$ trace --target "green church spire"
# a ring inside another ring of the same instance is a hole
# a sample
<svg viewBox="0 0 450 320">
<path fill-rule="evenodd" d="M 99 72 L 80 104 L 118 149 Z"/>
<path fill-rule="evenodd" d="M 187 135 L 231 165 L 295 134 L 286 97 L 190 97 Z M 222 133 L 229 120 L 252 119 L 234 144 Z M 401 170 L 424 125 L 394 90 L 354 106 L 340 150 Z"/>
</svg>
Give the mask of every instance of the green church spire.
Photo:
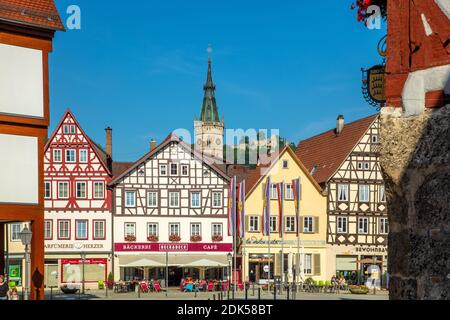
<svg viewBox="0 0 450 320">
<path fill-rule="evenodd" d="M 208 69 L 207 78 L 206 82 L 204 86 L 204 96 L 202 108 L 201 112 L 200 121 L 205 122 L 215 122 L 219 123 L 220 121 L 217 105 L 215 97 L 215 90 L 216 88 L 212 78 L 212 63 L 211 56 L 209 56 L 208 63 Z M 211 52 L 210 50 L 207 52 Z"/>
</svg>

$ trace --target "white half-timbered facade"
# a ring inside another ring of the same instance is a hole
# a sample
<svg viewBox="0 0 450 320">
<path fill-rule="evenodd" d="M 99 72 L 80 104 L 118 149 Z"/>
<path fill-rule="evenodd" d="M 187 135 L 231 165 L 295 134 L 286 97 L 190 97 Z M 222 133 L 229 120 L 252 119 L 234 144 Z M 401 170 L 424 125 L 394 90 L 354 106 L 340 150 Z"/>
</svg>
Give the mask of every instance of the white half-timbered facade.
<svg viewBox="0 0 450 320">
<path fill-rule="evenodd" d="M 302 160 L 308 163 L 307 167 L 319 183 L 326 188 L 328 196 L 327 205 L 327 242 L 329 247 L 327 265 L 331 268 L 330 273 L 343 274 L 349 279 L 359 273 L 363 279 L 369 276 L 366 272 L 369 265 L 379 265 L 380 274 L 387 271 L 387 246 L 389 226 L 386 203 L 385 187 L 379 161 L 380 141 L 379 128 L 380 124 L 378 114 L 344 125 L 342 117 L 338 118 L 337 128 L 301 142 L 298 147 L 297 153 Z"/>
<path fill-rule="evenodd" d="M 146 274 L 142 274 L 135 266 L 135 262 L 145 258 L 164 266 L 167 251 L 170 259 L 169 285 L 178 285 L 182 277 L 188 275 L 194 276 L 198 270 L 194 268 L 183 268 L 183 266 L 204 258 L 217 262 L 218 268 L 211 273 L 211 277 L 218 275 L 227 263 L 227 255 L 232 249 L 232 238 L 227 235 L 228 196 L 229 179 L 223 171 L 213 163 L 212 159 L 204 158 L 192 148 L 174 135 L 170 135 L 165 141 L 150 152 L 110 183 L 113 191 L 115 270 L 116 280 L 130 280 L 136 278 L 154 278 L 163 279 L 163 268 L 155 266 L 147 265 Z"/>
<path fill-rule="evenodd" d="M 112 177 L 110 170 L 107 165 L 107 154 L 86 135 L 70 110 L 68 109 L 45 147 L 44 160 L 44 184 L 45 214 L 44 228 L 47 282 L 51 284 L 57 281 L 60 283 L 81 282 L 80 266 L 84 257 L 85 279 L 88 286 L 97 287 L 98 281 L 105 280 L 111 268 L 108 266 L 112 256 L 112 192 L 106 188 Z"/>
</svg>

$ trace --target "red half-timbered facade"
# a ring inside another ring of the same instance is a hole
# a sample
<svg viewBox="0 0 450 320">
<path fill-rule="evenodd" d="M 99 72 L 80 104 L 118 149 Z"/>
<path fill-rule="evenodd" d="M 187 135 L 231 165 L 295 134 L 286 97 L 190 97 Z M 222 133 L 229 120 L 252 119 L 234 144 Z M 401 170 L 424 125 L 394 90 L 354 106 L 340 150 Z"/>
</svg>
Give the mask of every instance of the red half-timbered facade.
<svg viewBox="0 0 450 320">
<path fill-rule="evenodd" d="M 63 264 L 68 261 L 86 256 L 86 261 L 108 261 L 111 257 L 112 251 L 112 236 L 111 231 L 112 221 L 111 214 L 112 192 L 106 188 L 112 177 L 111 170 L 108 165 L 110 156 L 97 144 L 87 136 L 71 111 L 67 110 L 45 147 L 44 156 L 45 240 L 46 268 L 48 274 L 59 269 L 58 283 L 81 282 L 81 274 L 73 270 L 74 264 Z M 97 284 L 98 280 L 104 280 L 108 267 L 108 263 L 92 265 L 89 274 L 92 278 L 86 279 L 87 283 Z"/>
</svg>

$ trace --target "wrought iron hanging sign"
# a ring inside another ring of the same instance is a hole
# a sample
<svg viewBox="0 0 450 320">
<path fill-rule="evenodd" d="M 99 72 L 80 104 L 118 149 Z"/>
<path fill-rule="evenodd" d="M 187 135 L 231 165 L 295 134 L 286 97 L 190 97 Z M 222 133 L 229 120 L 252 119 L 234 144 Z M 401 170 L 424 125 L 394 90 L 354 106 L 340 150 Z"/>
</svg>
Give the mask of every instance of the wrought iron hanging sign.
<svg viewBox="0 0 450 320">
<path fill-rule="evenodd" d="M 382 64 L 376 65 L 369 69 L 361 69 L 363 78 L 362 81 L 363 85 L 362 87 L 363 95 L 366 101 L 371 105 L 375 107 L 381 108 L 386 101 L 385 92 L 385 68 L 386 46 L 386 37 L 383 37 L 380 41 L 378 45 L 378 52 L 383 59 Z"/>
</svg>

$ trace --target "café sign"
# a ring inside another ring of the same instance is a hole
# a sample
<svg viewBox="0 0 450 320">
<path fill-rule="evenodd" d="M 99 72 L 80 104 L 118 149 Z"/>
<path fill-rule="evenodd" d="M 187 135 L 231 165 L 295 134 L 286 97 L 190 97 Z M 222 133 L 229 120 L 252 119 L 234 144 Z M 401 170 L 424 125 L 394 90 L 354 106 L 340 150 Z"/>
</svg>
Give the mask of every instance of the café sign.
<svg viewBox="0 0 450 320">
<path fill-rule="evenodd" d="M 232 252 L 232 244 L 224 243 L 115 243 L 114 248 L 115 252 Z"/>
</svg>

